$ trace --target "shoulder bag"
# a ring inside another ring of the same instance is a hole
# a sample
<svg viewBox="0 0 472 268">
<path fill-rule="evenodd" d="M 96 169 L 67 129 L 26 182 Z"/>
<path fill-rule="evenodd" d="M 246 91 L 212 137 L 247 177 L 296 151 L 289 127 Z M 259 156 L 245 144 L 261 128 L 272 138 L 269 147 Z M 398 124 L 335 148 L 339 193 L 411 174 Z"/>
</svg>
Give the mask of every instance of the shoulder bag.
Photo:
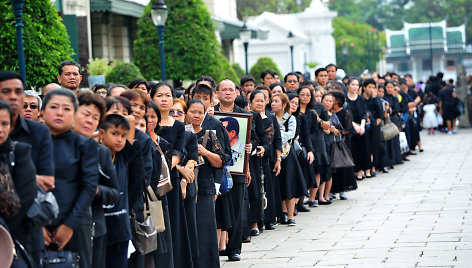
<svg viewBox="0 0 472 268">
<path fill-rule="evenodd" d="M 131 221 L 132 241 L 133 245 L 140 254 L 144 255 L 152 252 L 157 250 L 157 233 L 153 219 L 151 215 L 147 190 L 145 190 L 144 193 L 145 208 L 144 211 L 144 222 L 141 223 L 136 220 L 134 212 L 130 215 Z"/>
<path fill-rule="evenodd" d="M 282 144 L 282 151 L 281 158 L 284 159 L 289 155 L 293 140 L 294 139 L 291 139 Z M 289 118 L 282 120 L 282 124 L 279 125 L 283 126 L 282 125 L 286 127 L 284 128 L 288 128 L 288 126 L 286 124 L 290 118 L 291 116 Z"/>
<path fill-rule="evenodd" d="M 161 166 L 162 164 L 161 172 L 158 184 L 155 190 L 155 194 L 159 199 L 163 197 L 166 193 L 170 192 L 173 188 L 170 177 L 170 173 L 168 165 L 164 154 L 162 150 L 158 144 L 156 144 L 156 148 L 160 154 L 161 158 Z"/>
<path fill-rule="evenodd" d="M 344 142 L 342 140 L 338 141 L 337 142 L 334 136 L 334 143 L 332 144 L 331 153 L 331 168 L 342 168 L 353 167 L 354 163 L 353 158 L 351 152 Z"/>
<path fill-rule="evenodd" d="M 148 186 L 147 190 L 146 190 L 148 194 L 147 196 L 149 204 L 150 212 L 152 218 L 157 232 L 158 233 L 165 231 L 164 215 L 163 214 L 162 203 L 157 197 L 151 186 Z"/>
<path fill-rule="evenodd" d="M 196 203 L 198 199 L 198 178 L 199 170 L 198 166 L 197 166 L 194 171 L 194 182 L 196 191 L 195 198 Z M 209 130 L 205 130 L 205 133 L 203 139 L 202 145 L 205 149 L 207 144 L 207 143 L 209 139 Z"/>
<path fill-rule="evenodd" d="M 398 127 L 394 124 L 391 121 L 390 117 L 389 116 L 386 120 L 386 122 L 381 128 L 382 135 L 383 139 L 383 141 L 387 141 L 392 139 L 398 135 L 400 134 Z"/>
</svg>

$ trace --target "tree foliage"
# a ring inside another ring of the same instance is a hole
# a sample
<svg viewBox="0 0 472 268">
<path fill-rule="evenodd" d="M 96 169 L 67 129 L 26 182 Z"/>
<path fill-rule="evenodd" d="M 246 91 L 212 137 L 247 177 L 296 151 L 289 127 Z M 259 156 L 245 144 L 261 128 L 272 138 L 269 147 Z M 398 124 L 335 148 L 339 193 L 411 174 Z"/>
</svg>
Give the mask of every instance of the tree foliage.
<svg viewBox="0 0 472 268">
<path fill-rule="evenodd" d="M 140 71 L 138 67 L 132 63 L 122 62 L 115 64 L 111 69 L 106 76 L 106 79 L 107 83 L 111 83 L 127 85 L 132 81 L 139 78 L 143 78 L 143 76 Z"/>
<path fill-rule="evenodd" d="M 23 35 L 27 85 L 38 88 L 56 80 L 57 72 L 57 67 L 62 61 L 72 59 L 73 53 L 66 29 L 57 13 L 57 9 L 55 8 L 50 0 L 25 0 L 23 7 Z M 14 14 L 10 0 L 0 0 L 0 5 L 2 8 L 0 11 L 0 70 L 8 70 L 19 71 L 17 52 L 17 44 Z"/>
<path fill-rule="evenodd" d="M 259 15 L 265 11 L 276 13 L 294 13 L 303 11 L 307 7 L 308 7 L 312 0 L 261 0 L 257 1 L 253 0 L 237 0 L 237 10 L 238 18 L 243 19 L 248 16 L 255 16 Z"/>
<path fill-rule="evenodd" d="M 240 78 L 246 74 L 245 72 L 238 63 L 234 63 L 233 62 L 232 67 L 235 71 L 238 77 L 239 78 Z"/>
<path fill-rule="evenodd" d="M 202 0 L 176 0 L 166 2 L 168 9 L 168 17 L 166 23 L 164 36 L 165 40 L 164 46 L 167 78 L 179 81 L 186 80 L 194 80 L 201 75 L 209 75 L 218 80 L 225 78 L 237 79 L 237 76 L 226 57 L 222 53 L 220 44 L 217 40 L 212 19 Z M 134 44 L 134 62 L 140 69 L 147 80 L 156 80 L 160 78 L 160 63 L 158 34 L 150 15 L 152 5 L 158 0 L 152 0 L 146 7 L 142 16 L 138 21 L 138 26 L 137 39 Z"/>
<path fill-rule="evenodd" d="M 261 72 L 267 69 L 269 69 L 275 72 L 280 76 L 282 75 L 276 64 L 271 58 L 267 57 L 260 57 L 257 61 L 250 69 L 249 73 L 257 80 L 260 76 Z"/>
<path fill-rule="evenodd" d="M 373 70 L 376 68 L 375 64 L 381 57 L 382 47 L 384 47 L 386 43 L 384 33 L 380 33 L 374 28 L 368 24 L 364 23 L 357 23 L 350 21 L 342 17 L 336 17 L 332 22 L 334 30 L 333 34 L 336 44 L 336 55 L 338 66 L 346 70 L 350 74 L 360 75 L 365 69 Z M 347 50 L 347 54 L 343 56 L 343 48 Z"/>
</svg>

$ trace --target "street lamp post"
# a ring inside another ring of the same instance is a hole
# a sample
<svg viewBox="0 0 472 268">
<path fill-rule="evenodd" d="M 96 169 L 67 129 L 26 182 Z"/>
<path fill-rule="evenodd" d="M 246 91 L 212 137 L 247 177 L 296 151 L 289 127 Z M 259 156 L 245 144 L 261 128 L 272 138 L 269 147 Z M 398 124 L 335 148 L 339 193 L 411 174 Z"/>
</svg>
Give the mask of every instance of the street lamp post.
<svg viewBox="0 0 472 268">
<path fill-rule="evenodd" d="M 153 6 L 151 12 L 152 21 L 157 28 L 158 33 L 159 37 L 160 52 L 161 74 L 161 79 L 162 81 L 166 81 L 166 69 L 165 64 L 164 41 L 164 28 L 168 13 L 168 10 L 166 5 L 165 5 L 163 0 L 158 0 Z"/>
<path fill-rule="evenodd" d="M 249 73 L 248 64 L 248 47 L 249 41 L 251 38 L 251 31 L 247 26 L 245 22 L 243 25 L 243 26 L 240 31 L 239 35 L 240 39 L 244 46 L 245 56 L 245 67 L 246 75 L 250 74 Z"/>
<path fill-rule="evenodd" d="M 18 60 L 20 71 L 21 76 L 22 76 L 24 81 L 26 82 L 25 60 L 24 55 L 24 49 L 23 42 L 22 29 L 24 25 L 23 26 L 22 19 L 22 14 L 23 4 L 24 0 L 12 0 L 13 8 L 14 15 L 16 23 L 15 25 L 17 32 L 17 46 Z"/>
<path fill-rule="evenodd" d="M 293 51 L 295 40 L 294 36 L 295 37 L 291 31 L 289 31 L 289 33 L 287 37 L 288 43 L 290 48 L 291 64 L 291 72 L 294 72 L 294 66 Z"/>
</svg>

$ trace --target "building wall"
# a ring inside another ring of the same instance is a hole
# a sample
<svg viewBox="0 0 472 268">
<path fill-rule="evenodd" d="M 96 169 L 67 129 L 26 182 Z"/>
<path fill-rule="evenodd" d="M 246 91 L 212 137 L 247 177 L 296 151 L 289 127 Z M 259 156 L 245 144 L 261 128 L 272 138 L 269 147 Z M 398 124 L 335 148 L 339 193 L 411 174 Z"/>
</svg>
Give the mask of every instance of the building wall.
<svg viewBox="0 0 472 268">
<path fill-rule="evenodd" d="M 104 58 L 111 60 L 129 62 L 132 60 L 132 42 L 136 39 L 137 19 L 112 13 L 92 13 L 93 57 L 96 58 Z"/>
</svg>

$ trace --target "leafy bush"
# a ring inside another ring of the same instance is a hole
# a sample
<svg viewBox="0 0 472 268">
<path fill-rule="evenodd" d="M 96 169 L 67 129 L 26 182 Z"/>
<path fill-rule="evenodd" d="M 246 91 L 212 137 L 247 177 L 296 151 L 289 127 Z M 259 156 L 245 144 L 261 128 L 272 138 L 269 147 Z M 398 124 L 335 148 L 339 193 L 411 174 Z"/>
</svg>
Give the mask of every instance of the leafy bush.
<svg viewBox="0 0 472 268">
<path fill-rule="evenodd" d="M 233 62 L 232 67 L 235 71 L 238 77 L 240 78 L 246 74 L 245 69 L 244 71 L 238 63 L 234 63 Z"/>
<path fill-rule="evenodd" d="M 143 76 L 140 71 L 138 67 L 132 63 L 122 62 L 121 62 L 114 65 L 106 76 L 106 79 L 107 83 L 113 83 L 126 85 L 126 86 L 132 81 L 139 78 L 143 78 Z"/>
<path fill-rule="evenodd" d="M 90 75 L 106 75 L 109 70 L 110 70 L 110 66 L 108 64 L 108 60 L 104 58 L 98 59 L 100 58 L 96 58 L 94 59 L 89 59 L 89 64 L 87 65 L 87 69 Z"/>
<path fill-rule="evenodd" d="M 280 76 L 278 77 L 283 77 L 284 74 L 282 74 L 275 63 L 271 58 L 267 57 L 260 57 L 257 61 L 250 69 L 250 75 L 252 75 L 257 81 L 260 77 L 261 72 L 267 69 L 269 69 L 275 72 Z"/>
<path fill-rule="evenodd" d="M 188 80 L 194 80 L 201 75 L 209 75 L 218 80 L 224 78 L 237 79 L 237 76 L 226 58 L 222 53 L 220 44 L 217 40 L 212 19 L 202 0 L 176 0 L 165 2 L 168 7 L 168 18 L 166 22 L 164 37 L 165 41 L 164 45 L 166 66 L 167 79 L 171 79 L 179 81 Z M 158 0 L 151 0 L 145 9 L 142 16 L 138 21 L 138 26 L 137 39 L 134 44 L 134 63 L 142 70 L 144 77 L 148 80 L 159 80 L 161 75 L 160 70 L 160 59 L 158 34 L 156 28 L 152 22 L 150 14 L 152 5 Z"/>
<path fill-rule="evenodd" d="M 55 8 L 50 0 L 25 0 L 23 7 L 23 36 L 27 86 L 39 88 L 51 82 L 55 82 L 58 73 L 57 67 L 63 60 L 71 60 L 73 55 L 68 35 L 65 27 Z M 17 44 L 15 22 L 11 2 L 10 0 L 0 0 L 0 38 L 1 42 L 0 49 L 0 70 L 11 70 L 19 72 L 19 68 L 17 54 Z"/>
</svg>

